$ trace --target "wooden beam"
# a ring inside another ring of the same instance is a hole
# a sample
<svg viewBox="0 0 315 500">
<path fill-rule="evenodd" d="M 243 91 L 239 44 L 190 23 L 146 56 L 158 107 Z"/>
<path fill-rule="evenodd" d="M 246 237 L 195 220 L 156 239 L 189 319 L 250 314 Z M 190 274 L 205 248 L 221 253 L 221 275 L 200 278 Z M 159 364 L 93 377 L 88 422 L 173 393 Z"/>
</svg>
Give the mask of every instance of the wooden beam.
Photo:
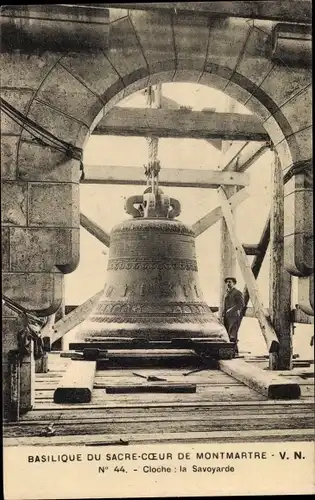
<svg viewBox="0 0 315 500">
<path fill-rule="evenodd" d="M 282 171 L 278 155 L 274 152 L 274 157 L 272 177 L 271 215 L 270 222 L 270 253 L 269 292 L 269 310 L 271 323 L 279 340 L 279 352 L 271 355 L 269 365 L 270 369 L 288 370 L 292 369 L 292 357 L 293 353 L 291 323 L 291 275 L 284 269 L 284 188 Z"/>
<path fill-rule="evenodd" d="M 11 422 L 15 422 L 19 421 L 20 415 L 20 356 L 18 350 L 10 350 L 9 353 L 9 373 L 10 381 L 9 379 L 10 387 L 10 398 L 9 407 L 5 409 L 8 411 L 8 420 Z"/>
<path fill-rule="evenodd" d="M 298 399 L 302 393 L 298 383 L 286 380 L 283 378 L 246 362 L 240 359 L 234 359 L 232 360 L 223 360 L 219 361 L 219 365 L 220 369 L 237 380 L 267 397 L 270 399 Z"/>
<path fill-rule="evenodd" d="M 269 215 L 266 222 L 261 236 L 258 244 L 259 252 L 254 258 L 251 267 L 252 272 L 254 277 L 257 278 L 259 274 L 264 258 L 266 254 L 269 243 L 270 237 L 270 215 Z M 245 308 L 244 306 L 244 314 L 246 311 L 247 305 L 249 301 L 249 293 L 246 285 L 243 292 Z"/>
<path fill-rule="evenodd" d="M 228 276 L 235 276 L 236 268 L 236 257 L 231 239 L 224 216 L 220 221 L 220 290 L 219 317 L 223 322 L 223 314 L 226 291 L 225 278 Z M 236 186 L 225 186 L 225 194 L 229 200 L 237 191 Z M 235 111 L 235 101 L 228 99 L 225 111 L 231 113 Z M 231 141 L 222 141 L 222 151 L 223 153 L 229 150 L 231 146 Z M 231 208 L 230 204 L 231 214 L 235 224 L 234 215 L 235 209 Z M 231 169 L 231 173 L 236 169 L 236 165 Z M 222 155 L 220 161 L 222 166 Z"/>
<path fill-rule="evenodd" d="M 88 403 L 91 401 L 96 367 L 96 361 L 80 361 L 71 361 L 67 367 L 66 371 L 54 393 L 54 403 Z"/>
<path fill-rule="evenodd" d="M 252 303 L 255 310 L 256 316 L 259 322 L 263 336 L 266 342 L 269 352 L 277 352 L 279 347 L 279 343 L 276 335 L 273 329 L 269 324 L 264 312 L 258 289 L 257 284 L 244 250 L 237 237 L 230 206 L 223 189 L 220 187 L 218 191 L 219 198 L 221 202 L 222 210 L 236 254 L 239 265 L 245 281 L 247 285 Z"/>
<path fill-rule="evenodd" d="M 164 10 L 174 12 L 185 12 L 194 14 L 198 13 L 207 14 L 212 17 L 232 17 L 248 19 L 257 19 L 278 21 L 282 22 L 305 23 L 310 24 L 312 15 L 312 6 L 310 1 L 302 1 L 282 0 L 281 2 L 277 1 L 248 1 L 226 2 L 222 1 L 218 2 L 183 2 L 121 3 L 91 4 L 96 6 L 100 5 L 109 8 L 117 8 L 155 11 Z"/>
<path fill-rule="evenodd" d="M 208 229 L 222 218 L 223 215 L 221 206 L 219 206 L 209 212 L 203 217 L 197 221 L 192 225 L 192 229 L 194 230 L 196 238 L 198 236 Z M 236 207 L 240 203 L 249 197 L 248 192 L 244 189 L 242 189 L 239 191 L 228 200 L 230 204 L 232 209 Z"/>
<path fill-rule="evenodd" d="M 216 113 L 180 110 L 145 109 L 137 108 L 117 108 L 110 111 L 100 122 L 94 130 L 92 134 L 105 135 L 132 136 L 154 136 L 162 138 L 183 138 L 206 139 L 220 139 L 242 141 L 261 141 L 265 142 L 270 138 L 259 120 L 253 115 L 247 115 L 235 113 Z"/>
<path fill-rule="evenodd" d="M 202 168 L 194 169 L 184 169 L 162 168 L 159 175 L 159 184 L 167 186 L 205 188 L 216 188 L 220 185 L 243 186 L 249 186 L 249 174 L 229 172 L 223 172 L 212 170 L 207 170 Z M 81 183 L 92 184 L 107 184 L 130 185 L 141 185 L 146 186 L 146 180 L 144 174 L 144 169 L 139 167 L 127 167 L 99 165 L 85 165 L 85 178 Z M 95 225 L 85 216 L 81 214 L 81 225 L 87 229 Z"/>
<path fill-rule="evenodd" d="M 90 219 L 85 215 L 82 212 L 80 215 L 80 225 L 107 247 L 109 247 L 110 241 L 110 237 L 108 233 L 102 228 L 97 224 Z"/>
<path fill-rule="evenodd" d="M 54 330 L 52 338 L 52 342 L 54 342 L 76 327 L 84 321 L 88 316 L 96 305 L 102 294 L 104 290 L 101 290 L 82 304 L 77 307 L 63 318 L 54 324 Z"/>
<path fill-rule="evenodd" d="M 243 244 L 244 252 L 245 250 L 246 255 L 252 255 L 256 256 L 260 255 L 261 250 L 258 244 Z"/>
<path fill-rule="evenodd" d="M 269 148 L 269 141 L 263 144 L 259 142 L 251 143 L 253 142 L 247 142 L 244 144 L 240 145 L 237 143 L 232 144 L 230 148 L 225 152 L 221 159 L 222 171 L 231 171 L 244 172 L 260 158 Z"/>
<path fill-rule="evenodd" d="M 106 385 L 106 393 L 111 394 L 119 394 L 142 393 L 196 393 L 196 384 L 186 383 L 154 383 L 146 384 L 142 384 L 116 385 Z"/>
<path fill-rule="evenodd" d="M 30 353 L 24 356 L 23 357 L 20 366 L 20 412 L 21 414 L 25 413 L 33 408 L 35 401 L 35 370 L 34 347 L 34 343 L 35 342 L 31 341 L 30 346 Z"/>
</svg>

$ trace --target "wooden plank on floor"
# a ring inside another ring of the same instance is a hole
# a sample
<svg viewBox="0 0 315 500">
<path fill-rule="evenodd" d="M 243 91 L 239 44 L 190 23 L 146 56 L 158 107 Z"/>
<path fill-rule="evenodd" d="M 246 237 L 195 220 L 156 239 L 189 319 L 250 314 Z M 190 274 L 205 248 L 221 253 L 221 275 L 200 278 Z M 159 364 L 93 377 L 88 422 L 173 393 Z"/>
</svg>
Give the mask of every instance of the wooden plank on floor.
<svg viewBox="0 0 315 500">
<path fill-rule="evenodd" d="M 169 393 L 173 394 L 178 393 L 196 393 L 196 384 L 165 383 L 157 382 L 153 382 L 151 383 L 148 382 L 140 384 L 123 384 L 119 383 L 115 385 L 105 385 L 106 394 L 128 394 L 145 393 L 154 394 Z"/>
<path fill-rule="evenodd" d="M 4 438 L 3 443 L 4 447 L 11 446 L 45 446 L 98 445 L 115 443 L 116 445 L 123 437 L 123 442 L 127 444 L 158 443 L 190 443 L 237 442 L 265 442 L 280 441 L 284 442 L 293 441 L 313 441 L 313 429 L 299 429 L 285 428 L 283 429 L 267 430 L 263 429 L 255 430 L 212 431 L 194 432 L 166 432 L 154 434 L 146 433 L 139 434 L 127 433 L 122 436 L 120 433 L 116 435 L 105 436 L 101 433 L 92 435 L 52 436 L 48 438 L 36 436 L 30 437 Z"/>
<path fill-rule="evenodd" d="M 184 400 L 195 401 L 226 401 L 239 400 L 243 398 L 247 400 L 262 400 L 266 398 L 264 396 L 245 386 L 220 386 L 200 385 L 196 394 L 185 394 L 184 396 L 180 394 L 143 394 L 139 395 L 135 394 L 126 394 L 122 395 L 116 394 L 106 394 L 105 389 L 93 389 L 92 398 L 92 402 L 105 403 L 109 402 L 134 401 L 140 404 L 150 401 L 151 402 L 167 402 L 171 403 L 176 402 L 180 402 Z M 44 399 L 48 400 L 53 399 L 53 390 L 49 391 L 36 391 L 36 398 L 37 401 Z"/>
<path fill-rule="evenodd" d="M 243 419 L 230 417 L 217 418 L 212 420 L 185 420 L 181 419 L 175 420 L 170 417 L 167 419 L 163 419 L 143 421 L 133 420 L 117 422 L 110 421 L 104 422 L 97 420 L 91 422 L 87 421 L 73 421 L 54 422 L 54 426 L 56 434 L 66 436 L 66 435 L 95 434 L 101 433 L 105 435 L 133 433 L 143 433 L 144 427 L 147 433 L 170 432 L 205 432 L 225 430 L 243 430 L 245 424 L 247 430 L 263 429 L 265 430 L 285 429 L 297 429 L 301 428 L 305 429 L 309 428 L 314 429 L 314 415 L 301 415 L 297 414 L 286 417 L 281 417 L 270 415 L 266 418 L 258 416 L 255 418 L 246 419 L 246 425 Z M 33 436 L 40 435 L 45 428 L 45 424 L 39 425 L 20 425 L 16 424 L 4 428 L 4 437 Z"/>
<path fill-rule="evenodd" d="M 300 397 L 301 393 L 300 387 L 296 382 L 292 382 L 289 380 L 282 379 L 273 372 L 265 371 L 248 363 L 245 361 L 238 359 L 231 360 L 223 360 L 219 361 L 219 365 L 222 370 L 265 396 L 271 399 L 296 399 Z"/>
<path fill-rule="evenodd" d="M 200 401 L 196 402 L 185 399 L 185 401 L 167 402 L 153 402 L 147 401 L 140 404 L 139 401 L 134 402 L 126 401 L 108 401 L 105 403 L 82 403 L 75 406 L 75 411 L 103 410 L 132 409 L 138 409 L 142 408 L 146 409 L 159 408 L 157 409 L 172 408 L 201 408 L 203 407 L 214 408 L 227 406 L 231 408 L 252 407 L 253 405 L 258 407 L 257 411 L 262 411 L 269 406 L 276 409 L 281 405 L 293 407 L 293 406 L 302 407 L 310 407 L 314 408 L 314 399 L 304 400 L 300 399 L 296 400 L 268 400 L 266 397 L 259 401 L 247 401 L 243 399 L 239 400 L 231 401 Z M 51 401 L 38 401 L 34 411 L 51 411 L 55 412 L 66 411 L 74 411 L 74 404 L 56 404 Z"/>
<path fill-rule="evenodd" d="M 196 442 L 201 441 L 204 443 L 208 441 L 213 442 L 226 441 L 224 442 L 273 441 L 313 441 L 314 437 L 314 433 L 312 428 L 295 429 L 291 427 L 287 427 L 274 429 L 243 429 L 221 430 L 217 429 L 205 430 L 166 431 L 151 433 L 143 433 L 143 426 L 140 432 L 129 431 L 123 426 L 124 433 L 119 432 L 115 434 L 106 435 L 100 431 L 94 434 L 79 434 L 51 436 L 47 438 L 40 436 L 17 436 L 8 438 L 4 437 L 3 442 L 4 446 L 34 446 L 38 445 L 43 446 L 64 446 L 71 445 L 113 443 L 117 443 L 120 439 L 131 444 L 141 443 L 178 442 Z"/>
<path fill-rule="evenodd" d="M 66 372 L 62 378 L 53 394 L 54 403 L 86 403 L 91 401 L 93 387 L 96 368 L 96 361 L 75 361 L 69 364 Z M 39 398 L 42 391 L 36 391 L 36 399 Z"/>
<path fill-rule="evenodd" d="M 107 419 L 114 420 L 122 418 L 132 418 L 153 417 L 158 416 L 165 417 L 169 415 L 174 416 L 182 416 L 185 418 L 199 416 L 208 419 L 218 416 L 231 415 L 263 415 L 276 414 L 283 415 L 309 413 L 314 414 L 314 405 L 307 404 L 305 405 L 282 406 L 278 405 L 276 407 L 268 406 L 263 407 L 254 404 L 251 406 L 241 406 L 237 407 L 228 405 L 224 406 L 214 406 L 200 407 L 196 406 L 160 407 L 136 407 L 113 408 L 100 409 L 96 408 L 92 409 L 85 408 L 78 411 L 78 407 L 72 407 L 71 409 L 45 410 L 36 409 L 29 412 L 25 415 L 21 417 L 20 422 L 36 422 L 62 420 L 72 419 L 73 420 L 100 419 L 106 421 Z"/>
<path fill-rule="evenodd" d="M 272 412 L 260 414 L 253 412 L 240 413 L 236 412 L 203 412 L 199 414 L 190 412 L 166 412 L 150 414 L 144 412 L 140 413 L 132 413 L 124 416 L 123 412 L 115 416 L 104 413 L 95 415 L 91 412 L 83 418 L 73 418 L 73 414 L 66 416 L 56 416 L 55 419 L 50 419 L 43 415 L 45 418 L 34 420 L 22 420 L 16 425 L 10 424 L 4 426 L 6 433 L 10 433 L 11 428 L 32 426 L 39 427 L 53 423 L 57 427 L 64 426 L 87 425 L 109 423 L 113 422 L 117 423 L 132 424 L 136 422 L 142 422 L 144 426 L 148 422 L 200 422 L 239 421 L 245 421 L 249 419 L 256 421 L 265 421 L 268 423 L 270 419 L 284 422 L 287 419 L 297 419 L 301 417 L 314 420 L 314 413 L 311 411 L 301 412 L 295 409 L 295 412 L 290 412 L 286 414 L 279 412 L 278 413 Z"/>
</svg>

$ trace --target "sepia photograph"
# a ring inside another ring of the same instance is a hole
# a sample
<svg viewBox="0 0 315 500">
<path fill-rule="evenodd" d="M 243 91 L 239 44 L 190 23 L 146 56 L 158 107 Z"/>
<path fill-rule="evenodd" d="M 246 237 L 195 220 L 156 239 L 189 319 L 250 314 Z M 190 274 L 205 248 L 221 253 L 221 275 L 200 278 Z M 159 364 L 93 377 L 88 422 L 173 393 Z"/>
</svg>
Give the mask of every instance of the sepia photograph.
<svg viewBox="0 0 315 500">
<path fill-rule="evenodd" d="M 1 245 L 2 267 L 2 371 L 4 491 L 5 500 L 44 500 L 113 498 L 315 494 L 314 421 L 314 297 L 312 110 L 312 5 L 310 0 L 246 1 L 8 5 L 1 6 Z"/>
</svg>

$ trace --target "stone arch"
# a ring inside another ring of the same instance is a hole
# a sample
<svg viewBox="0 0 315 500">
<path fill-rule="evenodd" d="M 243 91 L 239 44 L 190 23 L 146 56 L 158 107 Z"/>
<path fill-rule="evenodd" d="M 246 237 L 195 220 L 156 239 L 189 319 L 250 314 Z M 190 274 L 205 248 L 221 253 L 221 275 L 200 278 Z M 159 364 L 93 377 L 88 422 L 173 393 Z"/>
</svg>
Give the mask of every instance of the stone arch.
<svg viewBox="0 0 315 500">
<path fill-rule="evenodd" d="M 222 91 L 247 107 L 260 118 L 278 154 L 284 171 L 296 162 L 311 159 L 311 73 L 307 70 L 280 66 L 271 61 L 268 51 L 273 23 L 255 26 L 242 19 L 226 19 L 212 20 L 198 15 L 120 11 L 110 22 L 109 45 L 105 50 L 75 52 L 68 50 L 25 53 L 21 50 L 3 55 L 5 79 L 3 97 L 23 113 L 58 137 L 82 148 L 98 121 L 121 99 L 136 91 L 159 82 L 194 82 L 210 86 Z M 9 206 L 17 191 L 28 196 L 19 217 L 12 218 L 12 207 L 7 221 L 11 240 L 23 245 L 31 256 L 26 263 L 11 255 L 7 270 L 10 275 L 21 272 L 50 274 L 58 284 L 58 299 L 47 308 L 42 301 L 38 308 L 48 310 L 56 309 L 61 297 L 60 273 L 72 272 L 79 260 L 79 174 L 77 162 L 66 158 L 61 154 L 34 142 L 29 134 L 6 120 L 7 133 L 3 140 L 5 152 L 5 181 L 7 180 L 7 202 Z M 295 275 L 309 275 L 312 271 L 309 232 L 301 218 L 298 203 L 307 209 L 310 199 L 306 177 L 298 174 L 286 186 L 286 212 L 288 216 L 287 251 L 287 267 Z M 54 248 L 39 260 L 35 250 L 35 241 L 45 241 Z"/>
</svg>

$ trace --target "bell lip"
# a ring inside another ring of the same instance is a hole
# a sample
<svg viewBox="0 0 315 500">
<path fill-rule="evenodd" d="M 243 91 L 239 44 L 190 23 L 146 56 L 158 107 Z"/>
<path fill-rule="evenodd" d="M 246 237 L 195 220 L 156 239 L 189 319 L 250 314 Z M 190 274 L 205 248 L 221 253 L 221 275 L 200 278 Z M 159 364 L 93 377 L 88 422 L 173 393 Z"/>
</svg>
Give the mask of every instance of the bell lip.
<svg viewBox="0 0 315 500">
<path fill-rule="evenodd" d="M 115 337 L 119 338 L 128 337 L 133 338 L 138 336 L 150 340 L 159 340 L 164 341 L 179 338 L 183 338 L 188 339 L 197 338 L 201 340 L 210 338 L 215 342 L 230 342 L 228 334 L 223 325 L 215 323 L 215 327 L 209 323 L 205 323 L 203 327 L 200 323 L 182 323 L 170 326 L 167 322 L 150 326 L 148 324 L 130 323 L 114 323 L 90 323 L 86 324 L 84 329 L 80 330 L 76 333 L 76 339 L 81 339 L 89 337 L 101 337 L 110 339 Z"/>
</svg>

